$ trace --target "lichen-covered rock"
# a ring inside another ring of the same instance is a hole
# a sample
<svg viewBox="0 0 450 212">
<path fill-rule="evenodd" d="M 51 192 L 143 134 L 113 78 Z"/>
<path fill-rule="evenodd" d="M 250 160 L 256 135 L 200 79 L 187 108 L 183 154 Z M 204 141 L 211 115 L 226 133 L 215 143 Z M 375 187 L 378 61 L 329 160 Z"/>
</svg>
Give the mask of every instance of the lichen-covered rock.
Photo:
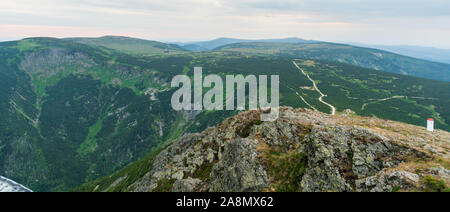
<svg viewBox="0 0 450 212">
<path fill-rule="evenodd" d="M 137 183 L 135 187 L 135 191 L 151 191 L 157 187 L 161 179 L 170 179 L 181 180 L 189 173 L 193 173 L 196 169 L 196 168 L 202 164 L 204 160 L 203 151 L 195 151 L 202 147 L 195 147 L 195 145 L 199 145 L 199 141 L 203 138 L 201 134 L 189 134 L 175 141 L 157 156 L 154 162 L 152 171 L 148 173 L 139 181 Z"/>
<path fill-rule="evenodd" d="M 356 183 L 357 191 L 366 192 L 389 192 L 394 191 L 400 189 L 407 189 L 416 188 L 416 186 L 419 182 L 420 179 L 418 175 L 413 173 L 402 171 L 390 171 L 386 172 L 382 172 L 374 176 L 369 177 L 364 179 L 357 180 Z"/>
<path fill-rule="evenodd" d="M 195 179 L 188 177 L 190 178 L 184 179 L 180 179 L 175 181 L 172 191 L 175 192 L 194 192 L 196 188 L 200 185 L 201 185 L 202 181 L 199 179 Z"/>
<path fill-rule="evenodd" d="M 450 170 L 446 169 L 442 167 L 436 167 L 438 168 L 433 168 L 430 170 L 431 174 L 438 176 L 441 176 L 442 178 L 449 179 L 450 181 Z"/>
<path fill-rule="evenodd" d="M 214 165 L 211 174 L 211 178 L 210 191 L 217 192 L 231 192 L 235 191 L 242 192 L 250 192 L 259 191 L 260 189 L 268 186 L 268 182 L 267 175 L 261 164 L 256 159 L 258 154 L 256 148 L 258 144 L 257 141 L 248 139 L 237 139 L 226 145 L 221 161 Z"/>
<path fill-rule="evenodd" d="M 313 127 L 312 131 L 306 138 L 306 142 L 301 151 L 308 155 L 308 167 L 302 179 L 301 184 L 303 191 L 311 192 L 316 191 L 353 191 L 350 180 L 353 176 L 352 169 L 352 151 L 349 145 L 348 129 L 344 128 Z"/>
<path fill-rule="evenodd" d="M 273 145 L 284 146 L 288 147 L 294 143 L 299 142 L 299 136 L 296 136 L 296 129 L 295 125 L 292 125 L 285 121 L 279 119 L 279 120 L 276 121 L 263 124 L 261 127 L 255 127 L 254 130 L 256 132 L 261 132 L 267 143 Z"/>
<path fill-rule="evenodd" d="M 356 191 L 359 189 L 356 181 L 376 174 L 386 168 L 394 168 L 409 158 L 427 158 L 424 153 L 398 145 L 390 141 L 386 138 L 363 128 L 332 126 L 314 126 L 311 132 L 307 137 L 307 141 L 301 150 L 308 155 L 308 167 L 302 180 L 302 187 L 304 191 Z"/>
</svg>

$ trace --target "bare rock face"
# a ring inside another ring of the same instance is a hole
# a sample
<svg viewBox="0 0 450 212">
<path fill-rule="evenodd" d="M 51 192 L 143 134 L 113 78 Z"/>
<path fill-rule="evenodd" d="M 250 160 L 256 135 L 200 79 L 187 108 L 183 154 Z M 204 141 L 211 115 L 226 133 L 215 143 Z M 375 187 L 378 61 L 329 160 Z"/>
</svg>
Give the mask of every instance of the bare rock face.
<svg viewBox="0 0 450 212">
<path fill-rule="evenodd" d="M 302 181 L 303 190 L 308 192 L 317 191 L 367 191 L 367 188 L 356 182 L 360 182 L 366 178 L 373 176 L 384 169 L 397 167 L 400 163 L 405 162 L 408 158 L 427 159 L 428 156 L 424 153 L 398 145 L 381 136 L 362 128 L 340 127 L 335 127 L 330 126 L 313 128 L 312 132 L 307 136 L 307 140 L 302 151 L 308 154 L 308 167 Z"/>
<path fill-rule="evenodd" d="M 199 179 L 195 179 L 188 177 L 190 178 L 184 179 L 176 180 L 173 186 L 172 192 L 193 192 L 200 186 L 201 186 L 202 181 Z"/>
<path fill-rule="evenodd" d="M 165 179 L 175 180 L 182 180 L 190 174 L 193 173 L 203 164 L 205 156 L 203 151 L 200 151 L 201 147 L 198 142 L 204 137 L 199 134 L 190 134 L 178 139 L 170 146 L 160 153 L 155 160 L 152 171 L 146 174 L 141 181 L 139 181 L 135 187 L 135 191 L 152 191 L 158 187 L 158 184 Z M 177 182 L 179 189 L 182 189 L 184 182 Z"/>
<path fill-rule="evenodd" d="M 177 191 L 248 192 L 259 191 L 356 192 L 421 191 L 431 186 L 426 184 L 437 180 L 441 190 L 449 181 L 450 171 L 441 165 L 449 162 L 448 152 L 438 150 L 448 148 L 450 141 L 442 138 L 450 138 L 449 133 L 445 132 L 435 133 L 431 140 L 426 137 L 426 130 L 417 127 L 396 123 L 382 125 L 382 120 L 371 118 L 332 116 L 302 109 L 281 108 L 280 118 L 273 122 L 261 122 L 259 118 L 262 111 L 249 111 L 228 119 L 216 127 L 207 129 L 203 133 L 186 135 L 170 143 L 155 159 L 152 170 L 134 184 L 134 191 Z M 400 134 L 393 130 L 407 129 L 411 126 L 411 134 L 405 136 L 405 130 Z M 427 148 L 433 147 L 433 153 L 423 148 L 423 142 L 428 142 Z M 371 122 L 378 127 L 367 127 Z M 439 142 L 432 140 L 437 137 Z"/>
<path fill-rule="evenodd" d="M 69 52 L 68 50 L 57 48 L 52 48 L 33 53 L 25 57 L 20 64 L 21 68 L 31 75 L 36 74 L 40 74 L 44 76 L 51 76 L 57 74 L 58 71 L 63 71 L 67 64 L 71 64 L 81 70 L 81 71 L 85 69 L 95 65 L 95 62 L 86 55 L 82 53 L 76 52 Z"/>
<path fill-rule="evenodd" d="M 267 175 L 261 163 L 257 159 L 258 154 L 256 150 L 258 143 L 256 140 L 244 139 L 237 139 L 226 145 L 221 160 L 213 166 L 211 174 L 211 180 L 210 191 L 215 192 L 255 192 L 265 187 L 269 184 Z"/>
<path fill-rule="evenodd" d="M 359 191 L 366 192 L 390 192 L 394 190 L 396 186 L 400 189 L 414 189 L 419 182 L 420 178 L 419 175 L 413 173 L 402 171 L 389 171 L 387 172 L 382 172 L 376 175 L 372 176 L 362 179 L 356 181 L 356 185 Z"/>
</svg>

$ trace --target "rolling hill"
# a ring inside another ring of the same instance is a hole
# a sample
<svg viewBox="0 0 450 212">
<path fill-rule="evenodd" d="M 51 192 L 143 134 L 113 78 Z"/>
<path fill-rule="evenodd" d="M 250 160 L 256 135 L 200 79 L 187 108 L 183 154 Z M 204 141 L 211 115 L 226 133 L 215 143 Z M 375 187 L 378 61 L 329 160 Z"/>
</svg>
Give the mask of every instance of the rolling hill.
<svg viewBox="0 0 450 212">
<path fill-rule="evenodd" d="M 215 51 L 232 52 L 240 53 L 246 55 L 275 55 L 293 58 L 324 60 L 335 61 L 388 72 L 414 76 L 445 81 L 450 81 L 450 64 L 439 63 L 413 58 L 375 49 L 357 47 L 349 45 L 329 43 L 299 44 L 275 43 L 238 43 L 223 46 L 216 48 Z"/>
<path fill-rule="evenodd" d="M 317 41 L 303 40 L 305 39 L 295 38 L 273 39 L 250 40 L 246 39 L 223 38 L 219 38 L 214 40 L 208 41 L 193 42 L 185 43 L 178 43 L 182 48 L 187 50 L 196 52 L 203 51 L 207 51 L 215 49 L 219 47 L 231 44 L 240 43 L 253 43 L 257 42 L 268 43 L 294 43 L 292 44 L 299 43 L 314 43 Z"/>
<path fill-rule="evenodd" d="M 176 45 L 167 44 L 159 42 L 133 38 L 128 37 L 114 36 L 104 36 L 106 37 L 94 38 L 68 38 L 67 40 L 75 41 L 76 42 L 93 46 L 105 47 L 111 49 L 117 50 L 124 53 L 141 56 L 156 55 L 166 54 L 167 55 L 183 53 L 187 50 L 185 50 Z"/>
<path fill-rule="evenodd" d="M 369 48 L 374 48 L 395 53 L 398 54 L 416 58 L 428 60 L 437 62 L 450 64 L 450 49 L 444 49 L 429 47 L 416 46 L 406 45 L 393 46 L 389 45 L 372 45 L 357 43 L 350 43 L 348 44 Z"/>
</svg>

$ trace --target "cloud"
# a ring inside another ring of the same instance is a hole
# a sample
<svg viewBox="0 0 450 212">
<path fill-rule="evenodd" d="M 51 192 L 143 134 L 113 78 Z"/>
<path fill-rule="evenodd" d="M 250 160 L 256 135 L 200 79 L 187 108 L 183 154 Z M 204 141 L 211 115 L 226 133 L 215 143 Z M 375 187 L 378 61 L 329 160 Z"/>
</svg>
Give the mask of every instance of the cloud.
<svg viewBox="0 0 450 212">
<path fill-rule="evenodd" d="M 412 0 L 338 0 L 176 0 L 37 0 L 1 0 L 0 5 L 0 26 L 10 26 L 0 28 L 1 37 L 12 37 L 19 38 L 40 35 L 36 28 L 41 28 L 40 33 L 49 36 L 62 37 L 72 34 L 89 36 L 105 33 L 119 35 L 137 36 L 148 39 L 167 40 L 183 39 L 188 40 L 210 39 L 220 37 L 261 38 L 286 37 L 302 37 L 308 39 L 329 40 L 345 40 L 357 42 L 372 42 L 388 44 L 402 42 L 401 44 L 418 44 L 450 47 L 450 28 L 450 0 L 430 0 L 426 1 Z"/>
<path fill-rule="evenodd" d="M 224 5 L 228 5 L 229 7 L 245 9 L 260 9 L 270 11 L 288 11 L 314 13 L 318 13 L 331 16 L 339 16 L 343 17 L 354 16 L 376 15 L 381 16 L 450 16 L 450 1 L 446 0 L 430 0 L 426 1 L 420 0 L 347 0 L 283 0 L 276 1 L 270 0 L 220 0 Z"/>
</svg>

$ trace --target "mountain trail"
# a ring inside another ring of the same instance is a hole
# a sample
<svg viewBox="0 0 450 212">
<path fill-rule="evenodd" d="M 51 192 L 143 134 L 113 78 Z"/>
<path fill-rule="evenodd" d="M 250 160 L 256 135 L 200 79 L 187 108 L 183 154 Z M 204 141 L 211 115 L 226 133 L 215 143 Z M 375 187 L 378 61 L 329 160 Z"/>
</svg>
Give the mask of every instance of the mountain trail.
<svg viewBox="0 0 450 212">
<path fill-rule="evenodd" d="M 321 102 L 326 105 L 330 107 L 332 112 L 331 114 L 334 115 L 336 114 L 336 108 L 332 105 L 328 103 L 323 100 L 323 97 L 325 97 L 328 95 L 323 94 L 318 87 L 315 81 L 302 69 L 293 61 L 293 63 L 297 68 L 298 69 L 302 72 L 302 74 L 306 76 L 313 84 L 314 89 L 321 95 L 318 99 Z"/>
<path fill-rule="evenodd" d="M 381 99 L 367 99 L 372 102 L 370 102 L 363 104 L 361 110 L 365 110 L 365 109 L 369 104 L 373 104 L 374 103 L 387 101 L 393 99 L 401 99 L 406 98 L 417 99 L 428 100 L 435 100 L 434 98 L 418 97 L 401 96 L 394 96 L 390 97 Z"/>
<path fill-rule="evenodd" d="M 317 111 L 318 111 L 317 109 L 306 101 L 303 96 L 296 91 L 292 88 L 288 86 L 288 88 L 294 92 L 295 92 L 295 93 L 302 101 L 303 102 L 309 107 L 314 110 Z"/>
</svg>

